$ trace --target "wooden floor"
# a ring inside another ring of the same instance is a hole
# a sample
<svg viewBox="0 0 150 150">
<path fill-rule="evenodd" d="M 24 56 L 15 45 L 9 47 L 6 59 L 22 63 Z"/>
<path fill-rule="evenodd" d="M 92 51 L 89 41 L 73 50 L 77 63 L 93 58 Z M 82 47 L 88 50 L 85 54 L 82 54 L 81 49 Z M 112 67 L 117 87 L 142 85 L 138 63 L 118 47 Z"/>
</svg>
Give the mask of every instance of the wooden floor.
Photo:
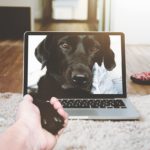
<svg viewBox="0 0 150 150">
<path fill-rule="evenodd" d="M 21 41 L 13 41 L 8 40 L 4 41 L 0 41 L 0 92 L 20 92 L 22 91 L 22 87 L 23 67 L 23 42 Z"/>
<path fill-rule="evenodd" d="M 143 95 L 146 94 L 150 94 L 150 85 L 139 85 L 135 83 L 134 83 L 130 80 L 130 76 L 135 73 L 139 72 L 148 71 L 150 72 L 150 45 L 126 45 L 126 67 L 127 83 L 127 90 L 129 94 L 139 94 Z"/>
<path fill-rule="evenodd" d="M 0 92 L 22 92 L 23 76 L 23 43 L 24 42 L 20 41 L 4 40 L 6 41 L 0 41 Z M 130 79 L 130 75 L 137 72 L 148 71 L 150 71 L 150 45 L 127 45 L 126 48 L 126 53 L 127 81 L 127 90 L 128 94 L 139 94 L 141 95 L 150 94 L 150 85 L 140 85 L 133 83 Z M 64 31 L 88 31 L 88 26 L 85 24 L 53 24 L 47 28 L 45 27 L 46 30 L 55 31 L 60 31 L 62 27 L 63 32 Z M 42 27 L 36 23 L 36 30 L 44 30 L 44 27 L 40 28 Z"/>
</svg>

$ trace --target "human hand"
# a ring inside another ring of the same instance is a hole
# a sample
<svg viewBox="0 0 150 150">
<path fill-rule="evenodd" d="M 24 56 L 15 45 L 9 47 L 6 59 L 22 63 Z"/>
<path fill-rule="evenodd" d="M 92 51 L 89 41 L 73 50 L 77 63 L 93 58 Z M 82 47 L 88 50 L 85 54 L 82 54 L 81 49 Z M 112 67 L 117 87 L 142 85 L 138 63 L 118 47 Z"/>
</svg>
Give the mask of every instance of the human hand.
<svg viewBox="0 0 150 150">
<path fill-rule="evenodd" d="M 16 124 L 23 127 L 21 128 L 24 129 L 29 133 L 29 137 L 27 139 L 28 142 L 26 143 L 33 149 L 40 150 L 40 149 L 44 150 L 51 149 L 55 146 L 57 139 L 60 135 L 62 133 L 63 129 L 61 129 L 58 133 L 58 135 L 54 136 L 54 135 L 48 132 L 44 129 L 42 128 L 41 123 L 41 119 L 40 112 L 37 106 L 32 103 L 33 101 L 32 97 L 30 95 L 26 95 L 24 98 L 24 100 L 20 103 L 19 108 L 17 114 L 17 120 Z M 50 102 L 57 111 L 64 119 L 64 127 L 66 127 L 68 120 L 68 115 L 64 110 L 58 99 L 54 98 L 51 98 Z"/>
</svg>

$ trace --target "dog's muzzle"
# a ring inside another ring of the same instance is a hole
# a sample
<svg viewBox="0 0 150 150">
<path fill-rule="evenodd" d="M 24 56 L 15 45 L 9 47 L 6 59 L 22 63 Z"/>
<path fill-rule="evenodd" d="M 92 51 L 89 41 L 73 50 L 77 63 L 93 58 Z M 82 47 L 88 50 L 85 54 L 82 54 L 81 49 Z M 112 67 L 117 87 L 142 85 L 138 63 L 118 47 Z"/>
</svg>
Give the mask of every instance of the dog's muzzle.
<svg viewBox="0 0 150 150">
<path fill-rule="evenodd" d="M 66 78 L 67 76 L 66 80 L 67 82 L 65 83 L 65 87 L 72 88 L 77 88 L 82 89 L 89 90 L 92 82 L 92 73 L 89 67 L 83 64 L 73 64 L 75 65 L 71 65 L 67 70 L 67 74 Z"/>
</svg>

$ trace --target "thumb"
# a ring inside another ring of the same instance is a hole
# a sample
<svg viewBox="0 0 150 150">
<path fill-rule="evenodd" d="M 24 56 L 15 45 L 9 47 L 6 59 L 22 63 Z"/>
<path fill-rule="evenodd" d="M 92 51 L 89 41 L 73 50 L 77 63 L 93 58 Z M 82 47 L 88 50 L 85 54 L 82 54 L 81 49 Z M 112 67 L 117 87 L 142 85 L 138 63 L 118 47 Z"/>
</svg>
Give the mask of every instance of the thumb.
<svg viewBox="0 0 150 150">
<path fill-rule="evenodd" d="M 27 94 L 26 94 L 23 99 L 23 100 L 31 102 L 33 102 L 33 99 L 31 95 Z"/>
</svg>

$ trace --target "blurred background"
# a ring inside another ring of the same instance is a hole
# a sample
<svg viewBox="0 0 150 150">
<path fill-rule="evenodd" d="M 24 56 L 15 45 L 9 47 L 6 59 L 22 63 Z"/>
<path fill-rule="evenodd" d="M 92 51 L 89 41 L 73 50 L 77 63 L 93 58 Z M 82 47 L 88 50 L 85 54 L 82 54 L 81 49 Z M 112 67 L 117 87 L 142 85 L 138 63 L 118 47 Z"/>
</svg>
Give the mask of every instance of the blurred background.
<svg viewBox="0 0 150 150">
<path fill-rule="evenodd" d="M 15 25 L 17 29 L 17 24 L 22 24 L 26 22 L 26 24 L 31 21 L 31 30 L 36 31 L 66 30 L 71 31 L 78 31 L 80 30 L 85 31 L 89 30 L 96 31 L 120 31 L 126 33 L 126 43 L 131 44 L 150 44 L 150 20 L 147 18 L 150 18 L 150 1 L 148 0 L 88 0 L 31 0 L 14 0 L 16 1 L 8 0 L 0 0 L 0 7 L 1 5 L 0 12 L 0 20 L 1 18 L 0 25 L 0 30 L 2 33 L 2 20 L 8 22 L 9 16 L 13 22 L 14 13 L 16 17 L 16 23 Z M 3 7 L 7 7 L 7 10 L 2 12 Z M 15 7 L 12 11 L 9 7 Z M 19 6 L 21 10 L 17 9 L 15 8 Z M 12 22 L 9 22 L 9 26 L 12 25 Z"/>
</svg>

